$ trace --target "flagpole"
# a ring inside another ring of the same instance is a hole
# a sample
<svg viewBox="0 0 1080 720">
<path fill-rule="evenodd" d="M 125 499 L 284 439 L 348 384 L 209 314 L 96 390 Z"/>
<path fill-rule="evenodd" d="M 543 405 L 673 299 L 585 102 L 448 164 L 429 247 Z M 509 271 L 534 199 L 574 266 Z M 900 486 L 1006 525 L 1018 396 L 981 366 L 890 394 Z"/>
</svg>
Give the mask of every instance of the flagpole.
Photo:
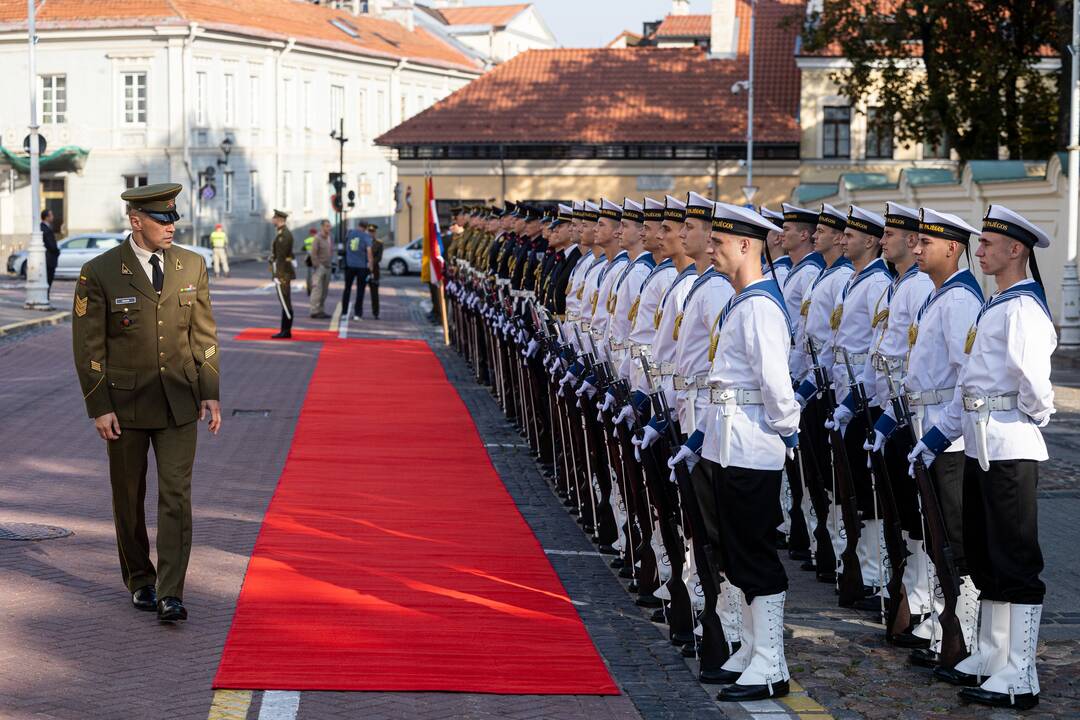
<svg viewBox="0 0 1080 720">
<path fill-rule="evenodd" d="M 450 346 L 450 340 L 446 308 L 445 287 L 445 281 L 444 277 L 440 277 L 439 284 L 439 289 L 440 309 L 442 320 L 442 324 L 444 340 L 445 345 Z"/>
</svg>

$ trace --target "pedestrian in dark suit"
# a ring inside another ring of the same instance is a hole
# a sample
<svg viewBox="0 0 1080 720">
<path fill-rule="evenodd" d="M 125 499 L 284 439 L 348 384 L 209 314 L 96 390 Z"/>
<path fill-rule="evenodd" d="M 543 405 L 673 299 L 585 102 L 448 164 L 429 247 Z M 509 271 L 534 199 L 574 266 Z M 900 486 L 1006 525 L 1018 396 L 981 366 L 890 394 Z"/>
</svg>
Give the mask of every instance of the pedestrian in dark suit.
<svg viewBox="0 0 1080 720">
<path fill-rule="evenodd" d="M 54 216 L 51 210 L 46 209 L 41 212 L 41 228 L 45 250 L 46 267 L 48 288 L 47 297 L 53 283 L 60 253 L 57 243 L 56 236 L 52 226 L 54 220 Z"/>
</svg>

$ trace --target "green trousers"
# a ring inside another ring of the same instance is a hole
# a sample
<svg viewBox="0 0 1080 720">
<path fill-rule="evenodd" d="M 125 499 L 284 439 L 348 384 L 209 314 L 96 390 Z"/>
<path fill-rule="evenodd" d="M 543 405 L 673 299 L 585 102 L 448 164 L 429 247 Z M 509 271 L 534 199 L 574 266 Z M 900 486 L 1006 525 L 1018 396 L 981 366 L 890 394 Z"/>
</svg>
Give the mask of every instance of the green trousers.
<svg viewBox="0 0 1080 720">
<path fill-rule="evenodd" d="M 169 427 L 150 430 L 123 428 L 119 439 L 107 442 L 114 518 L 123 581 L 131 593 L 143 586 L 156 585 L 158 597 L 182 597 L 192 538 L 191 479 L 196 447 L 198 422 L 175 426 L 170 416 Z M 158 568 L 151 562 L 145 515 L 146 476 L 148 467 L 148 450 L 153 446 L 158 478 L 158 523 L 157 542 Z"/>
</svg>

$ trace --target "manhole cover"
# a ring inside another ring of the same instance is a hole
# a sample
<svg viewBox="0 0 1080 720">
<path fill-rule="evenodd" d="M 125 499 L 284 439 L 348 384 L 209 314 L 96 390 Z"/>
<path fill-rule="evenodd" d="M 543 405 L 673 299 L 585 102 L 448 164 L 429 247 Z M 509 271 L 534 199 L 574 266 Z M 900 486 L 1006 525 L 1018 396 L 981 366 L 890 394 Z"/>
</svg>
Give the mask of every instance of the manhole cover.
<svg viewBox="0 0 1080 720">
<path fill-rule="evenodd" d="M 71 531 L 60 527 L 25 523 L 0 523 L 0 541 L 6 540 L 11 541 L 33 541 L 60 538 L 72 535 Z"/>
<path fill-rule="evenodd" d="M 272 411 L 268 409 L 235 409 L 231 412 L 234 417 L 238 416 L 243 417 L 269 417 Z"/>
</svg>

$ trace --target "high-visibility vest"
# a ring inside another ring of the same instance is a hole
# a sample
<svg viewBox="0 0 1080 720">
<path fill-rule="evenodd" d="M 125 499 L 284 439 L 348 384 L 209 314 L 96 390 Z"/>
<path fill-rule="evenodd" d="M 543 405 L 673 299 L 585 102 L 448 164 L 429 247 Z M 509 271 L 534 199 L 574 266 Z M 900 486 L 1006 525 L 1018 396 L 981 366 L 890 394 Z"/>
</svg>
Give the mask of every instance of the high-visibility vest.
<svg viewBox="0 0 1080 720">
<path fill-rule="evenodd" d="M 314 237 L 313 235 L 309 235 L 304 238 L 303 245 L 304 251 L 310 253 L 313 245 Z"/>
<path fill-rule="evenodd" d="M 227 234 L 222 230 L 215 230 L 210 235 L 210 240 L 212 248 L 223 248 L 227 246 Z"/>
</svg>

